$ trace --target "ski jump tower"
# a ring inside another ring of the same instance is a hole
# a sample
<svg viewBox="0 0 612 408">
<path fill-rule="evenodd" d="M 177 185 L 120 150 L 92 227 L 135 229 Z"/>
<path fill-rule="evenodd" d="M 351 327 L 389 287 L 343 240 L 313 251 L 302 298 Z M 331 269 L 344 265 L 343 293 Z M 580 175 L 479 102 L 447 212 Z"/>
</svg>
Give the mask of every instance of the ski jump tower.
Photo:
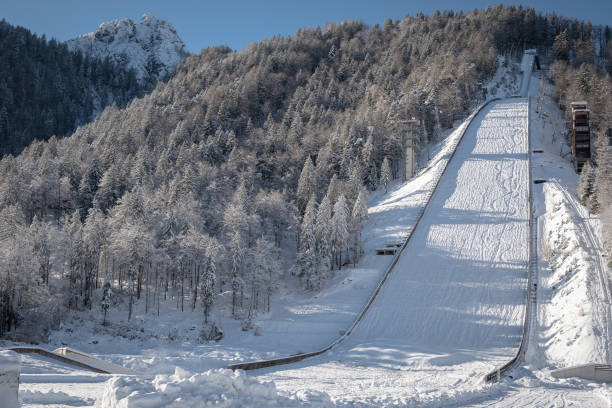
<svg viewBox="0 0 612 408">
<path fill-rule="evenodd" d="M 585 101 L 576 101 L 571 103 L 571 113 L 572 117 L 571 126 L 571 140 L 573 160 L 576 171 L 580 173 L 584 165 L 591 157 L 590 116 L 590 112 Z"/>
<path fill-rule="evenodd" d="M 404 157 L 405 158 L 403 180 L 405 181 L 411 179 L 414 175 L 416 171 L 417 159 L 417 155 L 419 143 L 418 144 L 419 137 L 417 131 L 418 120 L 411 119 L 402 122 L 406 125 L 403 141 Z"/>
</svg>

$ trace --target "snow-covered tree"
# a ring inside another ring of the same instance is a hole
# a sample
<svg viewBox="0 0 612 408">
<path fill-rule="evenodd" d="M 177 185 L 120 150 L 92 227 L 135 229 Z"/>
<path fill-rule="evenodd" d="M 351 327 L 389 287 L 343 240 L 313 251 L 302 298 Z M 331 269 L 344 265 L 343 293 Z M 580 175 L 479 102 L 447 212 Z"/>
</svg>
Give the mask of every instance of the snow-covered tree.
<svg viewBox="0 0 612 408">
<path fill-rule="evenodd" d="M 583 166 L 578 187 L 578 196 L 581 202 L 586 206 L 591 207 L 597 202 L 595 188 L 594 189 L 595 174 L 595 170 L 589 160 Z"/>
<path fill-rule="evenodd" d="M 381 167 L 380 180 L 380 184 L 384 185 L 385 190 L 385 194 L 387 191 L 387 187 L 390 182 L 392 177 L 391 170 L 387 157 L 385 156 L 382 163 Z"/>
<path fill-rule="evenodd" d="M 368 216 L 368 209 L 367 205 L 368 199 L 367 189 L 362 189 L 359 194 L 357 199 L 353 207 L 351 215 L 351 234 L 353 237 L 353 263 L 355 266 L 363 252 L 362 245 L 362 228 Z"/>
<path fill-rule="evenodd" d="M 296 274 L 306 282 L 306 288 L 310 291 L 312 288 L 313 276 L 317 269 L 316 248 L 316 232 L 315 228 L 316 222 L 316 200 L 314 195 L 312 195 L 306 207 L 301 226 L 300 241 L 296 264 Z"/>
<path fill-rule="evenodd" d="M 374 191 L 377 187 L 378 180 L 374 154 L 375 154 L 374 149 L 373 137 L 369 136 L 367 141 L 363 148 L 362 153 L 362 167 L 364 170 L 365 175 L 364 180 L 365 184 L 369 190 Z"/>
<path fill-rule="evenodd" d="M 106 325 L 106 318 L 111 305 L 111 298 L 112 292 L 111 285 L 109 281 L 105 281 L 103 288 L 103 291 L 100 305 L 103 313 L 103 325 Z"/>
<path fill-rule="evenodd" d="M 205 323 L 208 323 L 211 308 L 214 304 L 215 296 L 215 290 L 216 279 L 215 266 L 213 254 L 210 254 L 207 258 L 205 266 L 202 273 L 201 282 L 202 287 L 201 292 L 201 300 L 205 318 Z"/>
<path fill-rule="evenodd" d="M 334 256 L 334 260 L 339 269 L 341 269 L 342 263 L 342 254 L 348 247 L 349 230 L 348 219 L 349 214 L 347 204 L 344 195 L 341 195 L 334 206 L 333 215 L 331 221 L 331 234 L 332 238 L 331 240 Z"/>
<path fill-rule="evenodd" d="M 316 256 L 317 260 L 316 277 L 312 283 L 313 289 L 320 289 L 321 281 L 325 279 L 331 267 L 332 251 L 332 247 L 331 243 L 332 237 L 331 223 L 332 215 L 332 209 L 329 197 L 326 195 L 319 205 L 317 212 L 315 224 Z"/>
<path fill-rule="evenodd" d="M 52 240 L 52 229 L 49 224 L 41 221 L 35 216 L 30 226 L 31 242 L 34 244 L 32 248 L 35 261 L 39 266 L 39 274 L 41 281 L 45 284 L 49 285 L 49 278 L 51 270 Z"/>
<path fill-rule="evenodd" d="M 298 183 L 297 192 L 298 208 L 302 214 L 305 210 L 307 205 L 312 195 L 316 193 L 316 175 L 315 171 L 314 166 L 310 157 L 307 157 L 304 164 Z"/>
</svg>

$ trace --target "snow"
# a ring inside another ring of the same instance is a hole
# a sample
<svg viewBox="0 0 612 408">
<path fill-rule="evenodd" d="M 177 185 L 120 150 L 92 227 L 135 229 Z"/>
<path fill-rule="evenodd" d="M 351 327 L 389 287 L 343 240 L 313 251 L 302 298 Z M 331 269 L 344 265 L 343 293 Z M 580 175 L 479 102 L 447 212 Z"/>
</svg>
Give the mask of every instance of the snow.
<svg viewBox="0 0 612 408">
<path fill-rule="evenodd" d="M 521 72 L 523 73 L 520 90 L 520 95 L 525 96 L 527 95 L 529 89 L 531 76 L 531 71 L 532 73 L 535 57 L 535 50 L 525 50 L 522 58 L 521 67 Z"/>
<path fill-rule="evenodd" d="M 33 391 L 26 390 L 20 393 L 20 400 L 23 405 L 27 404 L 31 406 L 38 406 L 36 405 L 45 406 L 73 406 L 77 407 L 86 405 L 91 406 L 95 401 L 90 398 L 85 398 L 85 399 L 72 396 L 64 392 L 51 390 L 47 392 Z"/>
<path fill-rule="evenodd" d="M 507 59 L 503 56 L 498 56 L 498 68 L 491 81 L 486 85 L 487 94 L 492 97 L 508 97 L 519 94 L 519 86 L 518 82 L 520 73 L 520 68 L 518 63 L 512 62 L 509 58 Z"/>
<path fill-rule="evenodd" d="M 225 369 L 209 370 L 200 374 L 196 374 L 177 368 L 172 375 L 157 375 L 153 379 L 145 377 L 116 377 L 108 382 L 103 395 L 95 406 L 99 408 L 151 408 L 230 407 L 251 406 L 266 407 L 275 407 L 279 406 L 288 407 L 311 406 L 321 407 L 332 406 L 331 400 L 325 393 L 311 391 L 297 394 L 290 397 L 279 395 L 273 383 L 263 383 L 248 377 L 242 372 L 234 372 Z"/>
<path fill-rule="evenodd" d="M 548 328 L 544 334 L 551 338 L 546 344 L 546 356 L 560 367 L 581 364 L 587 362 L 608 362 L 607 349 L 607 321 L 599 321 L 598 316 L 605 313 L 604 296 L 600 290 L 599 279 L 592 262 L 582 228 L 577 223 L 577 215 L 559 183 L 547 183 L 544 187 L 546 210 L 544 222 L 544 253 L 547 257 L 550 267 L 543 277 L 544 288 L 550 288 L 550 302 L 544 306 L 543 325 Z M 568 315 L 572 316 L 571 320 L 566 319 Z"/>
<path fill-rule="evenodd" d="M 147 65 L 151 59 L 160 66 L 155 78 L 160 79 L 168 78 L 180 61 L 188 55 L 184 44 L 171 23 L 158 19 L 151 14 L 144 14 L 139 25 L 130 19 L 115 20 L 100 24 L 95 32 L 89 33 L 67 41 L 66 43 L 71 50 L 79 50 L 87 55 L 102 59 L 108 57 L 116 63 L 127 64 L 128 68 L 134 68 L 138 80 L 146 79 L 149 74 Z"/>
<path fill-rule="evenodd" d="M 275 381 L 280 389 L 326 389 L 334 401 L 342 403 L 419 405 L 442 399 L 461 401 L 482 385 L 482 374 L 510 358 L 520 342 L 527 256 L 527 104 L 525 99 L 494 102 L 482 111 L 468 129 L 412 238 L 387 282 L 362 322 L 345 342 L 330 354 L 286 368 L 262 370 L 262 378 Z"/>
<path fill-rule="evenodd" d="M 570 365 L 609 360 L 608 311 L 593 264 L 602 251 L 600 243 L 588 244 L 580 230 L 588 226 L 597 233 L 598 219 L 588 216 L 565 193 L 574 191 L 578 180 L 568 160 L 562 115 L 550 97 L 550 88 L 534 74 L 527 87 L 531 98 L 531 144 L 545 153 L 532 155 L 534 177 L 559 182 L 533 185 L 536 214 L 539 220 L 539 252 L 538 311 L 525 361 L 498 384 L 484 385 L 483 374 L 511 359 L 520 343 L 527 262 L 527 103 L 525 99 L 500 100 L 482 111 L 468 130 L 411 241 L 366 317 L 342 345 L 318 357 L 286 366 L 235 374 L 220 368 L 229 364 L 290 355 L 324 348 L 350 326 L 381 278 L 392 257 L 374 255 L 374 249 L 390 242 L 401 242 L 410 231 L 462 128 L 455 129 L 440 145 L 423 151 L 424 158 L 436 152 L 434 158 L 410 182 L 389 184 L 389 193 L 374 192 L 370 198 L 369 217 L 363 232 L 366 255 L 356 268 L 344 268 L 314 297 L 286 287 L 272 301 L 272 312 L 255 317 L 261 337 L 240 331 L 240 322 L 222 317 L 232 303 L 228 293 L 221 294 L 212 317 L 223 329 L 226 337 L 217 343 L 199 343 L 198 333 L 203 317 L 200 312 L 176 311 L 176 299 L 162 303 L 161 317 L 146 314 L 142 303 L 136 304 L 132 322 L 126 322 L 123 308 L 114 309 L 108 326 L 100 326 L 99 311 L 75 313 L 51 341 L 56 347 L 66 344 L 108 361 L 145 373 L 143 377 L 112 377 L 94 374 L 30 356 L 23 356 L 21 398 L 27 408 L 49 404 L 79 405 L 120 406 L 129 402 L 139 407 L 159 406 L 208 400 L 235 406 L 331 406 L 471 406 L 475 407 L 552 406 L 608 407 L 612 400 L 609 386 L 578 379 L 554 379 L 549 372 Z M 507 73 L 497 75 L 496 95 L 512 95 L 519 89 L 514 80 L 518 64 L 503 66 L 501 58 L 499 67 Z M 557 263 L 548 264 L 542 255 L 549 244 L 558 248 Z M 563 231 L 562 240 L 546 244 L 547 231 Z M 577 258 L 579 267 L 567 274 L 572 256 Z"/>
</svg>

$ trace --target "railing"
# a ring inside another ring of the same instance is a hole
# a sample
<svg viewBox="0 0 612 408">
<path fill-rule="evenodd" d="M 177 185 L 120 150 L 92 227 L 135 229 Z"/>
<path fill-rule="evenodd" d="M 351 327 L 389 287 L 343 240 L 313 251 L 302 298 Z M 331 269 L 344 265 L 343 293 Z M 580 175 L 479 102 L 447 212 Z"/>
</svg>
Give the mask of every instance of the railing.
<svg viewBox="0 0 612 408">
<path fill-rule="evenodd" d="M 33 347 L 14 347 L 6 349 L 21 354 L 38 354 L 42 356 L 56 360 L 66 364 L 75 366 L 98 373 L 105 374 L 111 374 L 110 372 L 106 371 L 61 355 L 44 349 Z"/>
<path fill-rule="evenodd" d="M 437 187 L 449 164 L 452 160 L 459 144 L 462 140 L 465 133 L 471 125 L 473 120 L 486 106 L 492 102 L 500 100 L 500 98 L 494 98 L 480 105 L 467 119 L 468 123 L 462 130 L 461 133 L 453 147 L 451 155 L 438 175 L 434 186 L 428 194 L 425 205 L 421 209 L 414 225 L 409 234 L 396 254 L 373 293 L 366 304 L 348 330 L 341 336 L 325 348 L 317 351 L 306 353 L 302 353 L 282 358 L 273 359 L 234 364 L 226 367 L 233 370 L 241 369 L 244 370 L 250 370 L 299 362 L 305 359 L 317 356 L 323 354 L 344 341 L 355 329 L 361 321 L 373 303 L 393 269 L 397 263 L 402 253 L 407 246 L 417 226 L 422 218 Z"/>
<path fill-rule="evenodd" d="M 531 141 L 530 102 L 530 97 L 527 97 L 528 104 L 527 109 L 528 130 L 527 139 L 528 163 L 529 174 L 528 181 L 528 208 L 529 218 L 528 222 L 529 230 L 528 266 L 527 275 L 527 289 L 523 319 L 523 325 L 520 345 L 516 354 L 512 359 L 502 366 L 492 371 L 485 376 L 485 382 L 500 381 L 501 375 L 509 370 L 523 358 L 527 348 L 532 318 L 532 306 L 537 305 L 537 288 L 535 285 L 537 266 L 537 224 L 535 217 L 532 193 L 533 176 L 532 173 L 531 158 L 532 152 L 530 148 Z"/>
</svg>

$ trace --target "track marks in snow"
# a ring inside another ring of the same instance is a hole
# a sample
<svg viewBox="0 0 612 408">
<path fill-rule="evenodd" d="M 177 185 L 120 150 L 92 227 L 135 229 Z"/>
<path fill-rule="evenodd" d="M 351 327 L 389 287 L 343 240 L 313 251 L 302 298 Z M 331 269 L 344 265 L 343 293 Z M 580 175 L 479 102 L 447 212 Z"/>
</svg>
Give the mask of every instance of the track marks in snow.
<svg viewBox="0 0 612 408">
<path fill-rule="evenodd" d="M 275 380 L 279 388 L 324 387 L 336 401 L 360 401 L 365 405 L 438 405 L 444 399 L 453 400 L 460 393 L 470 396 L 482 388 L 482 375 L 514 354 L 520 342 L 528 253 L 528 219 L 527 100 L 514 99 L 492 103 L 479 114 L 468 129 L 409 244 L 379 295 L 359 326 L 345 342 L 329 354 L 293 366 L 264 372 L 264 378 Z"/>
</svg>

